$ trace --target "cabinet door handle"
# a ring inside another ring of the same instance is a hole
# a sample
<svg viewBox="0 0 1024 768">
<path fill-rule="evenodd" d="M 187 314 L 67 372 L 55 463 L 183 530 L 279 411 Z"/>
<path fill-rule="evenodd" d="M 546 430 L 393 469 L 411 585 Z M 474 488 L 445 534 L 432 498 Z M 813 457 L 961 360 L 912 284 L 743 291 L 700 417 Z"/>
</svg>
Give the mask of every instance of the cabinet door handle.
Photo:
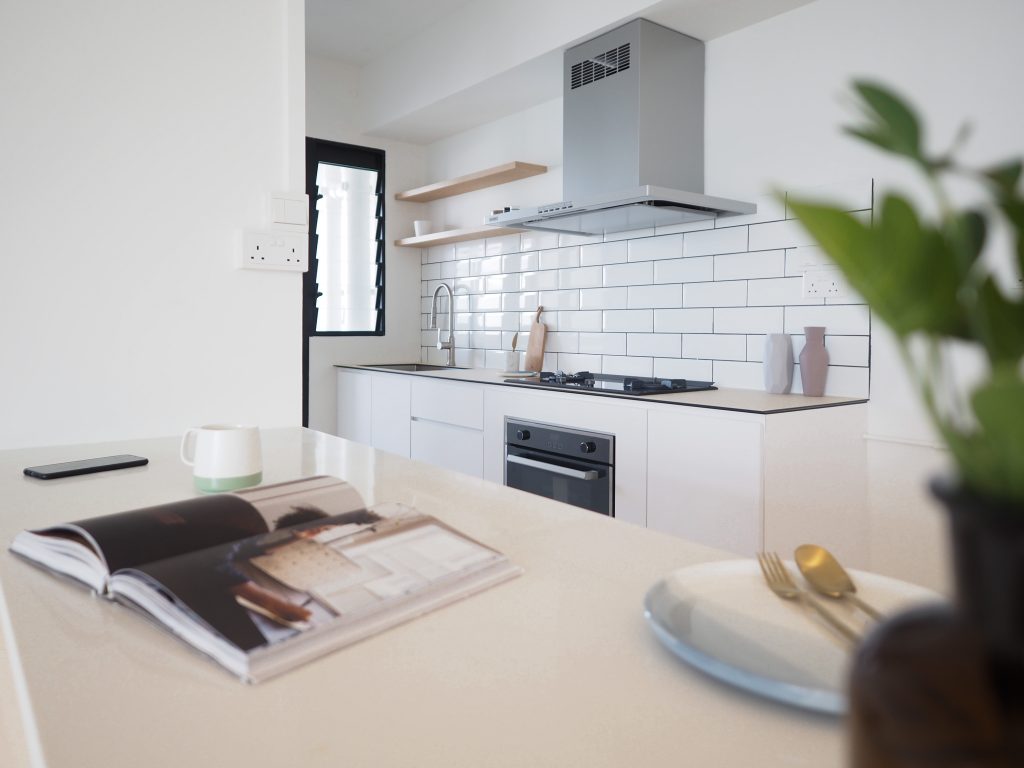
<svg viewBox="0 0 1024 768">
<path fill-rule="evenodd" d="M 595 470 L 578 470 L 564 467 L 515 455 L 508 455 L 505 460 L 509 463 L 517 464 L 577 479 L 589 481 L 599 479 L 600 473 Z"/>
</svg>

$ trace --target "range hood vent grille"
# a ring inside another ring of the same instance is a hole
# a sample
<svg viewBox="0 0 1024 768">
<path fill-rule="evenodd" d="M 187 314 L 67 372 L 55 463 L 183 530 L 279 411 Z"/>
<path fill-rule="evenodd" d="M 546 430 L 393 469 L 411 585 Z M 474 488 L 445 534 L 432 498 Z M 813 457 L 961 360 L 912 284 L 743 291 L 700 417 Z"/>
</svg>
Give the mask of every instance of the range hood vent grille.
<svg viewBox="0 0 1024 768">
<path fill-rule="evenodd" d="M 601 54 L 573 64 L 571 68 L 571 89 L 576 89 L 615 74 L 630 67 L 630 44 L 626 43 Z"/>
</svg>

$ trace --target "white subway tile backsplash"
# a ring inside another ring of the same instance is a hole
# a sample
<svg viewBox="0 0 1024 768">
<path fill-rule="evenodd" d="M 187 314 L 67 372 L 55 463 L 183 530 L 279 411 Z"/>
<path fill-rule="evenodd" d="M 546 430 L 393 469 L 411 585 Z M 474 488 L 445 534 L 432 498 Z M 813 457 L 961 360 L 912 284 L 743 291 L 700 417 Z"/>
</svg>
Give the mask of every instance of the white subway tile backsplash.
<svg viewBox="0 0 1024 768">
<path fill-rule="evenodd" d="M 870 331 L 870 319 L 868 307 L 861 305 L 835 305 L 837 306 L 785 307 L 785 333 L 802 333 L 805 326 L 825 326 L 827 335 L 868 335 Z"/>
<path fill-rule="evenodd" d="M 710 308 L 696 308 L 692 309 L 659 309 L 654 311 L 654 332 L 697 333 L 712 333 L 714 324 L 714 310 Z"/>
<path fill-rule="evenodd" d="M 539 296 L 539 305 L 544 307 L 546 311 L 580 309 L 580 290 L 558 290 L 556 291 L 542 291 Z"/>
<path fill-rule="evenodd" d="M 823 305 L 824 299 L 815 297 L 809 298 L 803 298 L 803 277 L 785 277 L 749 281 L 747 302 L 748 306 Z"/>
<path fill-rule="evenodd" d="M 627 355 L 642 357 L 646 356 L 657 357 L 679 357 L 681 350 L 681 338 L 679 334 L 633 333 L 628 333 L 627 338 Z"/>
<path fill-rule="evenodd" d="M 607 333 L 596 332 L 592 333 L 579 333 L 579 353 L 585 353 L 603 355 L 626 355 L 626 333 Z"/>
<path fill-rule="evenodd" d="M 683 286 L 676 284 L 667 285 L 633 286 L 628 287 L 627 307 L 631 309 L 650 308 L 677 308 L 683 305 Z"/>
<path fill-rule="evenodd" d="M 605 356 L 602 359 L 602 372 L 617 375 L 653 376 L 653 359 L 649 357 Z"/>
<path fill-rule="evenodd" d="M 580 251 L 579 247 L 575 246 L 542 251 L 539 252 L 540 269 L 559 269 L 577 267 L 579 266 L 579 255 Z"/>
<path fill-rule="evenodd" d="M 720 255 L 714 256 L 714 273 L 713 278 L 706 278 L 717 280 L 753 279 L 760 278 L 783 277 L 785 272 L 786 251 L 781 249 L 777 250 Z"/>
<path fill-rule="evenodd" d="M 533 251 L 557 248 L 559 245 L 559 234 L 555 232 L 529 231 L 524 231 L 521 235 L 521 246 L 523 251 Z"/>
<path fill-rule="evenodd" d="M 647 309 L 643 310 L 606 310 L 603 314 L 603 330 L 607 332 L 651 332 L 653 328 L 653 310 Z"/>
<path fill-rule="evenodd" d="M 782 307 L 738 307 L 734 308 L 714 308 L 714 332 L 730 334 L 754 334 L 783 333 L 784 316 Z"/>
<path fill-rule="evenodd" d="M 546 370 L 559 369 L 568 372 L 590 371 L 596 373 L 602 372 L 603 360 L 600 356 L 590 354 L 558 353 L 556 362 Z"/>
<path fill-rule="evenodd" d="M 539 261 L 538 253 L 534 251 L 529 252 L 503 255 L 501 265 L 502 271 L 507 273 L 533 271 L 538 269 Z"/>
<path fill-rule="evenodd" d="M 470 333 L 470 346 L 474 348 L 497 349 L 501 348 L 501 331 L 474 331 Z"/>
<path fill-rule="evenodd" d="M 659 262 L 638 262 L 625 264 L 614 264 L 603 267 L 603 286 L 624 286 L 648 284 L 653 283 L 654 264 Z"/>
<path fill-rule="evenodd" d="M 781 220 L 786 219 L 786 212 L 784 200 L 777 196 L 770 195 L 757 197 L 749 201 L 757 205 L 757 212 L 753 214 L 719 216 L 715 221 L 716 228 L 723 228 Z"/>
<path fill-rule="evenodd" d="M 580 246 L 580 266 L 595 266 L 599 265 L 623 263 L 627 261 L 627 244 L 624 240 L 619 242 L 599 243 Z"/>
<path fill-rule="evenodd" d="M 872 208 L 873 184 L 870 178 L 852 179 L 823 185 L 811 186 L 788 190 L 786 195 L 787 201 L 786 218 L 792 218 L 794 214 L 788 206 L 788 201 L 790 197 L 800 200 L 808 200 L 833 205 L 847 211 L 867 210 Z"/>
<path fill-rule="evenodd" d="M 803 246 L 815 245 L 817 243 L 795 219 L 777 222 L 751 225 L 749 237 L 749 250 L 754 251 L 793 248 Z"/>
<path fill-rule="evenodd" d="M 520 278 L 519 274 L 500 274 L 486 277 L 485 282 L 485 291 L 489 293 L 494 292 L 499 293 L 517 291 L 520 289 Z"/>
<path fill-rule="evenodd" d="M 579 334 L 575 332 L 560 332 L 548 332 L 545 337 L 545 350 L 552 352 L 564 352 L 575 353 L 579 351 Z"/>
<path fill-rule="evenodd" d="M 586 267 L 567 269 L 563 269 L 558 272 L 558 285 L 561 289 L 584 288 L 589 288 L 600 287 L 602 284 L 602 267 L 598 266 Z"/>
<path fill-rule="evenodd" d="M 805 246 L 786 249 L 786 261 L 785 276 L 802 276 L 804 271 L 809 268 L 819 268 L 825 266 L 835 266 L 822 248 L 815 246 Z"/>
<path fill-rule="evenodd" d="M 636 239 L 628 241 L 628 262 L 661 259 L 681 258 L 683 254 L 683 234 L 674 234 Z"/>
<path fill-rule="evenodd" d="M 687 233 L 683 236 L 683 257 L 689 257 L 739 252 L 748 250 L 748 235 L 746 227 L 732 227 L 730 228 L 699 231 Z"/>
<path fill-rule="evenodd" d="M 522 251 L 521 242 L 521 236 L 517 234 L 486 239 L 485 252 L 486 256 L 493 256 L 505 254 L 518 253 Z"/>
<path fill-rule="evenodd" d="M 520 274 L 521 282 L 521 290 L 528 291 L 553 290 L 558 289 L 558 281 L 559 271 L 555 270 L 542 270 L 544 271 L 524 272 Z"/>
<path fill-rule="evenodd" d="M 746 281 L 728 281 L 726 282 L 708 282 L 687 284 L 683 286 L 682 304 L 686 307 L 738 307 L 746 305 L 747 289 Z"/>
<path fill-rule="evenodd" d="M 559 330 L 570 331 L 600 332 L 602 327 L 602 312 L 598 310 L 588 311 L 562 311 L 555 313 L 557 315 L 556 322 Z M 545 317 L 545 323 L 551 324 L 551 314 Z"/>
<path fill-rule="evenodd" d="M 747 337 L 743 335 L 709 334 L 687 334 L 682 336 L 682 357 L 690 358 L 743 361 L 747 360 Z"/>
<path fill-rule="evenodd" d="M 707 256 L 664 260 L 654 262 L 654 283 L 681 283 L 710 281 L 714 279 L 714 261 L 716 257 Z"/>
<path fill-rule="evenodd" d="M 502 308 L 501 304 L 502 298 L 502 294 L 476 294 L 470 296 L 470 309 L 474 312 L 479 312 L 500 311 Z M 457 300 L 464 297 L 458 296 Z"/>
<path fill-rule="evenodd" d="M 580 309 L 623 309 L 627 307 L 627 299 L 628 295 L 626 287 L 613 287 L 615 288 L 580 289 Z"/>
<path fill-rule="evenodd" d="M 519 333 L 518 348 L 525 351 L 538 306 L 546 309 L 540 319 L 549 327 L 543 369 L 584 370 L 716 381 L 719 386 L 762 389 L 761 361 L 766 333 L 790 332 L 796 357 L 803 345 L 803 326 L 823 324 L 831 362 L 826 394 L 867 396 L 870 373 L 870 313 L 855 291 L 835 299 L 803 299 L 803 271 L 832 263 L 788 212 L 782 196 L 759 197 L 757 214 L 703 220 L 681 225 L 591 237 L 528 232 L 420 250 L 421 360 L 443 363 L 446 354 L 435 349 L 436 331 L 427 329 L 432 292 L 444 281 L 454 289 L 456 361 L 460 365 L 502 369 L 515 332 Z M 861 221 L 871 221 L 871 183 L 854 182 L 821 189 L 797 190 L 792 194 L 841 200 Z M 447 326 L 447 301 L 439 302 L 439 325 Z"/>
<path fill-rule="evenodd" d="M 480 258 L 486 255 L 486 240 L 472 240 L 470 241 L 464 241 L 454 244 L 453 258 L 457 260 L 462 260 Z"/>
<path fill-rule="evenodd" d="M 716 360 L 712 362 L 713 379 L 716 385 L 721 387 L 751 389 L 763 389 L 763 367 L 761 363 L 753 362 L 741 362 Z"/>
<path fill-rule="evenodd" d="M 653 375 L 658 377 L 682 379 L 690 379 L 702 381 L 712 381 L 712 361 L 708 360 L 678 359 L 670 358 L 654 358 Z"/>
<path fill-rule="evenodd" d="M 517 294 L 511 293 L 501 295 L 502 307 L 502 311 L 535 311 L 539 305 L 539 293 L 534 291 L 524 291 Z"/>
</svg>

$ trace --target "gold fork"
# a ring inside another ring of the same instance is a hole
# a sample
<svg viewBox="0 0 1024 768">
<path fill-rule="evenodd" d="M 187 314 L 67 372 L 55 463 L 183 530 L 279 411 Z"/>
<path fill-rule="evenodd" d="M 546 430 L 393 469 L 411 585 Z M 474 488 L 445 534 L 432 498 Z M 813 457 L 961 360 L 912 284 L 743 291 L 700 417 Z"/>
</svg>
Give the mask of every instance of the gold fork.
<svg viewBox="0 0 1024 768">
<path fill-rule="evenodd" d="M 804 605 L 812 608 L 832 627 L 850 642 L 855 643 L 859 641 L 859 635 L 840 621 L 818 602 L 810 597 L 808 593 L 797 586 L 777 554 L 773 552 L 760 552 L 757 556 L 762 572 L 769 587 L 777 596 L 787 600 L 797 600 Z"/>
</svg>

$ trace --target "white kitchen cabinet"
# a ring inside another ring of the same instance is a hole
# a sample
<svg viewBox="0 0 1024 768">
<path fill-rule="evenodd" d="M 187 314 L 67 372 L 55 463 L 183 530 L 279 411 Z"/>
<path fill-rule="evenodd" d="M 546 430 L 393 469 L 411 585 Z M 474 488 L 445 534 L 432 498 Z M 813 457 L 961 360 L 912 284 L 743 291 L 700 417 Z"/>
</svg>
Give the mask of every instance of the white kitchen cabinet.
<svg viewBox="0 0 1024 768">
<path fill-rule="evenodd" d="M 411 458 L 478 477 L 483 477 L 483 456 L 484 386 L 476 383 L 443 381 L 429 378 L 415 378 L 411 384 L 410 410 L 411 428 Z"/>
<path fill-rule="evenodd" d="M 415 419 L 411 422 L 411 458 L 422 461 L 447 469 L 478 477 L 483 477 L 483 431 L 437 422 Z"/>
<path fill-rule="evenodd" d="M 336 389 L 337 403 L 336 434 L 343 438 L 365 444 L 372 444 L 372 422 L 371 418 L 372 378 L 370 373 L 338 368 L 336 374 Z"/>
<path fill-rule="evenodd" d="M 744 554 L 751 554 L 761 548 L 763 539 L 763 450 L 762 417 L 744 414 L 710 413 L 695 409 L 661 406 L 648 411 L 647 524 L 650 528 L 678 535 L 697 542 Z"/>
<path fill-rule="evenodd" d="M 337 415 L 336 434 L 341 437 L 368 445 L 406 457 L 410 457 L 410 382 L 409 377 L 339 368 L 337 372 Z"/>
</svg>

